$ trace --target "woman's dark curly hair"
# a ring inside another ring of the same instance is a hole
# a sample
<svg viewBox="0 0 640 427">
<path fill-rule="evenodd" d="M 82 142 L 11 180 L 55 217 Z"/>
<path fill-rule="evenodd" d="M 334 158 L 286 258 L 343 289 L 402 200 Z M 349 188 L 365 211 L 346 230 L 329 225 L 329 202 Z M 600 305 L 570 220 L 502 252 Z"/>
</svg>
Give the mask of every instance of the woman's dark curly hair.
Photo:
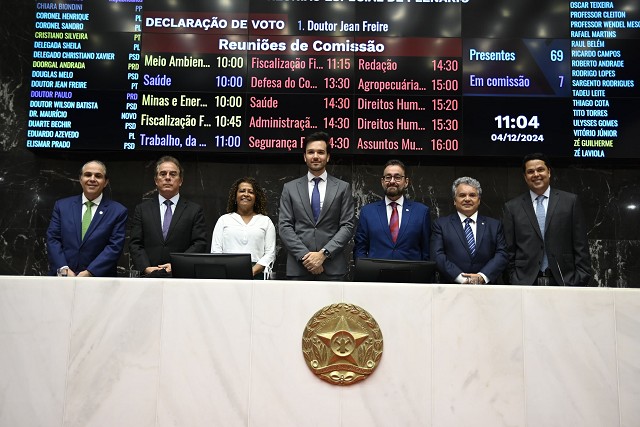
<svg viewBox="0 0 640 427">
<path fill-rule="evenodd" d="M 237 180 L 230 189 L 229 194 L 227 208 L 227 213 L 232 213 L 237 211 L 237 193 L 240 183 L 249 183 L 253 188 L 255 198 L 255 202 L 253 208 L 254 212 L 264 215 L 267 215 L 267 202 L 265 192 L 254 178 L 250 177 L 244 177 Z"/>
</svg>

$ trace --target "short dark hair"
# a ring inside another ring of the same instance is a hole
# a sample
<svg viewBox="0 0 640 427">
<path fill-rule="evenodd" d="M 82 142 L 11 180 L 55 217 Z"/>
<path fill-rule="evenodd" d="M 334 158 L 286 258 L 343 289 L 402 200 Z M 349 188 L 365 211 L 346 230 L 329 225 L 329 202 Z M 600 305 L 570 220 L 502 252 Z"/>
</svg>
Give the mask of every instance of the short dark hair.
<svg viewBox="0 0 640 427">
<path fill-rule="evenodd" d="M 318 131 L 308 135 L 304 138 L 303 147 L 303 152 L 307 153 L 306 150 L 308 143 L 319 141 L 323 141 L 326 142 L 326 151 L 329 155 L 331 147 L 329 142 L 330 138 L 329 134 L 323 131 Z"/>
<path fill-rule="evenodd" d="M 108 176 L 107 169 L 106 165 L 101 161 L 97 160 L 90 160 L 83 164 L 80 170 L 79 171 L 80 178 L 83 174 L 85 166 L 86 166 L 90 163 L 96 163 L 100 165 L 103 168 L 104 172 L 104 176 L 106 180 L 109 180 Z"/>
<path fill-rule="evenodd" d="M 405 164 L 401 161 L 397 159 L 391 159 L 385 163 L 384 168 L 383 166 L 383 171 L 389 166 L 398 166 L 402 168 L 406 178 L 407 174 L 407 170 Z"/>
<path fill-rule="evenodd" d="M 538 153 L 532 153 L 528 154 L 523 157 L 522 166 L 523 172 L 526 172 L 526 164 L 528 161 L 535 160 L 542 160 L 549 169 L 551 168 L 548 158 L 545 154 L 537 152 Z"/>
<path fill-rule="evenodd" d="M 237 193 L 240 183 L 248 183 L 253 187 L 255 198 L 255 202 L 253 208 L 254 212 L 267 216 L 267 202 L 265 193 L 258 183 L 257 180 L 252 177 L 244 177 L 235 181 L 230 189 L 228 198 L 227 209 L 227 213 L 233 213 L 237 211 Z"/>
<path fill-rule="evenodd" d="M 160 165 L 166 162 L 170 162 L 175 164 L 179 170 L 179 177 L 183 177 L 184 173 L 184 169 L 180 163 L 175 157 L 166 155 L 162 157 L 156 162 L 155 167 L 155 175 L 158 175 Z"/>
</svg>

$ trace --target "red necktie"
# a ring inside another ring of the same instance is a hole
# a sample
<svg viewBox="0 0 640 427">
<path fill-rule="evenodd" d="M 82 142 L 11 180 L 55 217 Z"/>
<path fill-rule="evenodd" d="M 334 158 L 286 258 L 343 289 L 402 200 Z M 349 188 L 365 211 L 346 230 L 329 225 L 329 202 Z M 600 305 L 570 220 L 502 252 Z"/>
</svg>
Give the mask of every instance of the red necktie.
<svg viewBox="0 0 640 427">
<path fill-rule="evenodd" d="M 391 202 L 392 211 L 389 224 L 392 241 L 396 243 L 399 231 L 399 218 L 397 208 L 397 202 Z"/>
</svg>

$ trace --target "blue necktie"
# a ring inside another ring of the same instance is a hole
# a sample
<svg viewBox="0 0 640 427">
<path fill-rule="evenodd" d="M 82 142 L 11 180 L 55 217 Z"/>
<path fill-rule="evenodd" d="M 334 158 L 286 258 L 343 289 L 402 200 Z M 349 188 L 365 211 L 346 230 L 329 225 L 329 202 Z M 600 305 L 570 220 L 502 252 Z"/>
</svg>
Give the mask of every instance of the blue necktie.
<svg viewBox="0 0 640 427">
<path fill-rule="evenodd" d="M 464 231 L 465 235 L 470 251 L 471 255 L 473 256 L 475 255 L 476 247 L 475 241 L 472 230 L 470 226 L 471 221 L 473 220 L 470 218 L 466 218 L 464 222 L 465 222 Z"/>
<path fill-rule="evenodd" d="M 321 208 L 320 207 L 320 195 L 318 185 L 321 180 L 320 176 L 313 178 L 314 183 L 314 187 L 312 193 L 311 201 L 311 205 L 314 221 L 317 223 L 320 213 Z"/>
<path fill-rule="evenodd" d="M 172 218 L 172 212 L 171 205 L 174 203 L 170 200 L 165 200 L 164 203 L 166 206 L 166 210 L 164 216 L 163 224 L 162 228 L 163 238 L 166 240 Z"/>
<path fill-rule="evenodd" d="M 543 203 L 545 199 L 545 195 L 539 195 L 536 199 L 536 217 L 538 222 L 542 237 L 544 242 L 545 227 L 545 223 L 546 215 Z M 548 258 L 545 249 L 543 252 L 543 258 L 541 266 L 541 271 L 544 272 L 548 267 Z"/>
</svg>

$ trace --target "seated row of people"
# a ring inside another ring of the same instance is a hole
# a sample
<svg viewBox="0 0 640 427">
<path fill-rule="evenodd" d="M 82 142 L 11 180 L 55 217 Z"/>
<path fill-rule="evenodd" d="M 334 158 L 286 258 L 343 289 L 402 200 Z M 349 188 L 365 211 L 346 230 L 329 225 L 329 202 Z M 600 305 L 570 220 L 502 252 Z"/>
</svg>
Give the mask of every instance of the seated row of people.
<svg viewBox="0 0 640 427">
<path fill-rule="evenodd" d="M 385 198 L 362 207 L 358 221 L 350 184 L 328 174 L 326 168 L 330 158 L 329 136 L 323 132 L 315 132 L 304 139 L 304 160 L 308 169 L 307 174 L 284 185 L 280 200 L 278 226 L 280 239 L 287 253 L 286 277 L 293 280 L 343 280 L 348 272 L 348 258 L 343 251 L 354 237 L 353 259 L 376 258 L 398 260 L 434 260 L 443 283 L 494 284 L 505 274 L 507 283 L 519 285 L 588 285 L 592 274 L 584 218 L 576 195 L 550 188 L 551 170 L 544 155 L 537 153 L 526 156 L 523 161 L 523 175 L 529 191 L 506 203 L 503 221 L 478 214 L 483 189 L 478 181 L 469 177 L 458 178 L 452 185 L 452 196 L 456 213 L 436 220 L 432 227 L 429 207 L 405 197 L 410 182 L 405 165 L 400 160 L 390 160 L 384 167 L 381 182 Z M 87 276 L 114 276 L 124 246 L 127 208 L 102 196 L 108 181 L 106 166 L 100 161 L 90 161 L 82 167 L 80 178 L 83 194 L 56 201 L 47 236 L 48 254 L 51 274 Z M 171 275 L 170 252 L 205 252 L 207 248 L 206 231 L 203 208 L 179 195 L 185 172 L 177 159 L 166 155 L 156 163 L 155 178 L 158 195 L 136 206 L 132 220 L 129 248 L 134 267 L 147 277 L 162 277 Z M 267 200 L 263 190 L 254 178 L 240 178 L 230 189 L 226 213 L 216 222 L 211 242 L 211 253 L 251 253 L 255 278 L 267 273 L 275 260 L 276 230 L 266 211 Z"/>
</svg>

